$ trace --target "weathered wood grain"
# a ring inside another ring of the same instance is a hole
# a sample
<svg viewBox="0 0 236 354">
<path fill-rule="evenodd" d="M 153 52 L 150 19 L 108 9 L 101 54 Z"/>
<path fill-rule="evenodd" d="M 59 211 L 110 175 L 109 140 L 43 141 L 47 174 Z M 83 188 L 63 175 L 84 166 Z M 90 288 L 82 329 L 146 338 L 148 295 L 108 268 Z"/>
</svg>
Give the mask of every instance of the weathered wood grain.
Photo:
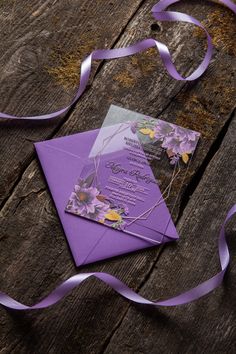
<svg viewBox="0 0 236 354">
<path fill-rule="evenodd" d="M 181 238 L 179 242 L 171 247 L 166 248 L 140 292 L 143 295 L 149 298 L 166 298 L 187 290 L 217 273 L 220 269 L 217 243 L 220 228 L 228 210 L 235 204 L 236 198 L 235 182 L 236 178 L 236 114 L 222 144 L 208 166 L 203 177 L 186 208 L 178 225 Z M 236 226 L 234 218 L 227 228 L 231 259 L 230 269 L 225 279 L 224 285 L 205 297 L 191 304 L 172 308 L 143 309 L 132 307 L 128 312 L 119 328 L 114 335 L 104 353 L 184 353 L 234 353 L 236 349 L 236 300 L 235 296 L 236 286 L 236 239 Z"/>
<path fill-rule="evenodd" d="M 161 66 L 160 62 L 152 51 L 136 58 L 114 61 L 105 65 L 98 74 L 89 90 L 80 101 L 73 114 L 67 117 L 67 121 L 56 135 L 63 135 L 100 126 L 110 103 L 116 103 L 126 107 L 183 124 L 201 131 L 203 138 L 188 178 L 188 182 L 202 163 L 225 123 L 229 118 L 234 106 L 234 83 L 233 68 L 235 64 L 235 56 L 223 47 L 219 46 L 215 54 L 211 68 L 200 82 L 188 85 L 171 80 Z M 76 272 L 71 260 L 60 225 L 37 162 L 33 161 L 25 171 L 25 168 L 33 157 L 32 146 L 26 139 L 39 140 L 54 134 L 54 123 L 44 128 L 34 124 L 27 128 L 20 124 L 10 123 L 5 130 L 15 129 L 14 136 L 24 135 L 24 141 L 12 144 L 13 152 L 11 156 L 15 156 L 17 149 L 26 150 L 22 168 L 14 173 L 14 163 L 19 164 L 22 157 L 16 156 L 8 170 L 14 184 L 18 182 L 13 192 L 9 194 L 12 184 L 3 197 L 9 197 L 2 210 L 1 245 L 1 289 L 7 291 L 13 296 L 27 303 L 32 303 L 50 291 L 63 279 Z M 19 353 L 37 352 L 64 353 L 98 353 L 103 351 L 130 305 L 95 280 L 86 284 L 54 308 L 23 315 L 2 311 L 0 320 L 2 353 L 14 352 Z M 154 22 L 149 14 L 152 3 L 147 1 L 141 8 L 116 46 L 125 45 L 145 37 L 155 36 L 168 42 L 181 71 L 192 71 L 193 60 L 199 60 L 201 54 L 198 35 L 192 36 L 195 30 L 183 24 L 173 25 L 160 25 L 160 32 L 155 32 L 151 29 Z M 84 267 L 81 271 L 93 270 L 107 271 L 118 276 L 134 289 L 138 289 L 149 275 L 159 256 L 159 248 Z M 175 7 L 187 11 L 202 19 L 216 10 L 209 3 L 200 3 L 196 6 L 186 2 Z M 54 77 L 63 81 L 56 71 Z M 30 147 L 30 152 L 26 149 L 27 143 Z M 188 43 L 188 47 L 184 48 L 184 43 Z"/>
<path fill-rule="evenodd" d="M 89 10 L 84 10 L 85 4 L 80 3 L 80 7 L 77 14 L 76 2 L 69 6 L 64 3 L 57 2 L 51 11 L 47 10 L 48 18 L 39 19 L 33 22 L 32 32 L 41 30 L 51 25 L 52 11 L 57 20 L 58 32 L 54 31 L 55 25 L 51 28 L 49 39 L 39 42 L 34 34 L 33 39 L 25 46 L 18 40 L 22 55 L 22 59 L 18 55 L 16 60 L 11 60 L 11 55 L 5 56 L 2 65 L 5 71 L 9 74 L 4 82 L 4 74 L 0 89 L 3 103 L 7 100 L 10 109 L 19 114 L 33 113 L 37 114 L 43 111 L 51 111 L 69 102 L 72 92 L 72 87 L 78 79 L 80 61 L 92 48 L 111 47 L 117 38 L 119 29 L 124 27 L 128 17 L 140 3 L 139 2 L 127 11 L 125 7 L 115 2 L 111 7 L 99 9 L 99 1 L 94 8 L 95 15 L 89 14 L 86 30 L 84 33 L 84 22 Z M 129 59 L 123 59 L 106 66 L 108 70 L 99 86 L 103 93 L 102 97 L 98 94 L 99 100 L 80 100 L 74 118 L 75 123 L 72 129 L 72 123 L 66 133 L 91 128 L 100 124 L 111 101 L 124 105 L 128 108 L 136 109 L 155 115 L 161 112 L 184 84 L 173 81 L 166 73 L 155 51 L 150 51 L 145 54 Z M 26 167 L 33 158 L 33 149 L 32 142 L 51 137 L 61 124 L 63 119 L 59 119 L 52 122 L 35 123 L 31 122 L 12 122 L 1 124 L 1 133 L 0 148 L 1 152 L 0 189 L 0 199 L 3 201 L 7 199 Z M 118 44 L 125 45 L 147 37 L 156 37 L 168 44 L 180 70 L 187 73 L 196 66 L 203 54 L 203 46 L 199 46 L 199 40 L 203 45 L 205 41 L 193 27 L 186 24 L 162 24 L 158 27 L 153 27 L 154 23 L 150 13 L 152 2 L 140 11 L 140 15 L 133 21 L 129 31 Z M 177 9 L 189 12 L 200 19 L 206 18 L 203 14 L 209 13 L 214 15 L 221 7 L 203 1 L 197 6 L 184 2 L 176 6 Z M 234 30 L 234 24 L 230 12 L 226 12 L 225 20 L 217 24 L 217 32 L 210 17 L 209 25 L 213 32 L 213 36 L 219 39 L 223 26 L 227 24 L 227 29 Z M 233 98 L 231 70 L 226 78 L 227 84 L 225 92 L 228 100 Z M 232 54 L 229 50 L 233 44 L 233 34 L 227 40 L 227 48 L 220 42 L 217 46 L 225 55 Z M 97 31 L 103 19 L 101 13 L 107 15 L 106 22 L 112 21 L 109 32 L 105 27 L 105 33 Z M 34 59 L 34 48 L 40 50 L 41 55 L 38 60 Z M 12 73 L 4 65 L 11 66 L 13 61 L 15 66 Z M 35 97 L 35 101 L 29 100 L 25 90 Z M 93 25 L 96 29 L 96 35 L 100 36 L 98 41 L 93 30 L 87 31 Z M 62 35 L 66 30 L 69 25 L 68 34 L 70 41 Z M 115 26 L 112 16 L 107 16 L 108 12 L 115 15 L 117 19 Z M 33 71 L 27 82 L 24 77 Z M 142 107 L 138 107 L 136 102 L 143 102 Z M 24 84 L 26 88 L 22 90 L 19 82 Z M 69 81 L 70 90 L 64 90 Z M 66 15 L 69 10 L 68 22 L 65 21 Z M 34 62 L 38 63 L 34 68 L 30 69 Z M 2 104 L 1 108 L 6 111 L 7 107 Z M 118 15 L 122 18 L 122 22 L 118 22 Z M 24 37 L 25 26 L 21 30 Z M 112 36 L 109 42 L 106 36 Z M 13 56 L 17 48 L 13 47 Z M 11 140 L 11 149 L 7 144 Z M 114 38 L 114 30 L 118 32 Z M 89 8 L 90 2 L 85 2 Z M 22 66 L 25 59 L 27 64 Z M 24 9 L 24 1 L 21 8 Z M 77 26 L 77 31 L 73 30 Z"/>
<path fill-rule="evenodd" d="M 0 40 L 1 44 L 0 53 L 0 110 L 20 116 L 29 114 L 36 115 L 60 109 L 70 103 L 79 80 L 80 66 L 81 61 L 94 49 L 112 47 L 127 23 L 143 0 L 135 0 L 129 3 L 120 0 L 108 1 L 74 0 L 62 1 L 21 1 L 21 3 L 12 0 L 0 2 Z M 51 122 L 38 122 L 0 121 L 1 127 L 0 152 L 0 205 L 9 195 L 33 156 L 33 142 L 52 136 L 54 131 L 62 124 L 66 117 L 62 117 Z M 92 77 L 97 72 L 99 62 L 93 65 Z"/>
<path fill-rule="evenodd" d="M 171 80 L 164 70 L 154 50 L 132 58 L 115 61 L 106 67 L 102 84 L 104 86 L 102 96 L 100 92 L 101 84 L 96 85 L 95 90 L 91 90 L 91 95 L 78 103 L 78 108 L 69 124 L 69 129 L 61 131 L 60 135 L 100 125 L 110 102 L 121 104 L 129 108 L 136 109 L 143 102 L 139 110 L 155 115 L 159 113 L 170 103 L 172 98 L 181 88 L 183 84 Z M 3 128 L 1 154 L 2 161 L 0 193 L 2 200 L 6 200 L 12 188 L 17 182 L 26 166 L 32 159 L 32 141 L 42 140 L 52 135 L 55 128 L 56 121 L 41 124 L 29 123 L 30 127 L 19 130 L 19 124 L 22 129 L 21 123 L 14 123 L 4 124 Z M 175 26 L 171 25 L 160 25 L 163 30 L 155 32 L 146 24 L 153 23 L 150 13 L 151 4 L 147 4 L 145 8 L 140 11 L 140 15 L 118 45 L 126 45 L 144 37 L 156 36 L 162 40 L 167 41 L 179 68 L 186 72 L 192 70 L 192 66 L 198 64 L 203 52 L 199 48 L 199 34 L 193 30 L 196 37 L 189 44 L 191 30 L 189 25 L 179 24 Z M 72 80 L 75 75 L 74 71 L 79 71 L 79 65 L 75 66 L 75 54 L 70 58 L 63 58 L 63 63 L 58 69 L 56 78 L 63 84 L 67 83 L 67 77 L 71 83 L 70 70 L 72 65 Z M 225 96 L 230 103 L 224 102 L 224 106 L 231 110 L 233 93 L 232 84 L 233 77 L 231 77 L 225 88 Z M 193 6 L 186 2 L 180 9 L 189 11 L 198 17 L 204 17 L 199 12 L 200 5 Z M 209 12 L 214 14 L 216 10 L 211 5 L 203 3 L 201 9 L 203 13 Z M 233 40 L 233 22 L 228 11 L 225 22 L 232 24 L 232 42 Z M 203 110 L 198 109 L 197 115 L 203 118 L 209 118 Z M 91 97 L 96 89 L 100 90 L 98 91 L 99 102 Z M 227 67 L 223 67 L 225 72 L 232 66 L 231 56 Z M 223 50 L 227 57 L 223 56 L 222 60 L 228 62 L 227 50 Z M 12 142 L 12 146 L 9 150 L 7 143 L 9 138 Z M 184 123 L 188 122 L 189 117 L 181 117 Z M 143 99 L 144 91 L 148 97 L 147 101 Z M 218 87 L 215 96 L 222 87 Z M 195 105 L 199 104 L 195 96 Z M 23 134 L 23 140 L 18 134 Z M 200 129 L 202 124 L 195 127 Z M 187 29 L 187 35 L 183 34 Z M 117 85 L 120 92 L 117 92 Z M 131 93 L 135 91 L 135 96 Z M 217 101 L 221 101 L 220 96 Z M 188 43 L 185 47 L 184 43 Z"/>
</svg>

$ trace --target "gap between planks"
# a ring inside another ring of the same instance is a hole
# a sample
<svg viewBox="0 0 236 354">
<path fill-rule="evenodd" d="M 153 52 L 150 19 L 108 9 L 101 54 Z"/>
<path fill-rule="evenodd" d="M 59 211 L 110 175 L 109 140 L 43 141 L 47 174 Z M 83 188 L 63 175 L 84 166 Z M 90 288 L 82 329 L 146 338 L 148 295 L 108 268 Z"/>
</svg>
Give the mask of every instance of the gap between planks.
<svg viewBox="0 0 236 354">
<path fill-rule="evenodd" d="M 9 193 L 2 201 L 0 205 L 0 212 L 4 207 L 14 193 L 24 174 L 28 168 L 35 159 L 34 153 L 26 164 L 21 164 L 23 165 L 22 169 L 19 174 L 19 176 L 16 180 L 11 189 Z M 73 104 L 64 116 L 64 117 L 61 123 L 59 123 L 57 127 L 53 130 L 51 134 L 48 135 L 47 139 L 52 139 L 57 133 L 61 128 L 68 120 L 74 111 L 76 107 L 77 104 L 79 104 L 81 98 L 90 88 L 92 84 L 93 83 L 89 84 L 88 84 L 78 101 Z M 112 44 L 110 48 L 113 49 L 120 40 L 125 32 L 127 28 L 134 18 L 141 7 L 142 7 L 146 0 L 142 0 L 128 20 L 126 24 L 121 30 L 121 31 L 116 38 Z M 106 62 L 106 60 L 102 60 L 97 67 L 96 71 L 93 77 L 92 81 L 94 81 L 102 69 Z"/>
<path fill-rule="evenodd" d="M 229 118 L 225 123 L 225 124 L 210 148 L 210 149 L 206 157 L 203 161 L 196 173 L 188 185 L 185 192 L 183 194 L 183 199 L 182 197 L 183 205 L 181 201 L 179 210 L 179 214 L 177 218 L 176 225 L 177 225 L 183 214 L 186 207 L 187 207 L 190 196 L 194 193 L 204 175 L 207 168 L 211 161 L 212 161 L 219 150 L 226 135 L 228 131 L 230 125 L 236 113 L 234 108 L 232 112 L 230 113 Z M 99 354 L 105 353 L 112 339 L 116 334 L 117 330 L 119 329 L 123 322 L 128 312 L 133 305 L 130 303 L 127 308 L 122 317 L 115 326 L 109 336 L 105 341 L 103 346 Z M 142 281 L 136 291 L 138 293 L 150 278 L 158 260 L 161 256 L 166 246 L 165 244 L 160 247 L 160 251 L 155 259 L 151 268 Z"/>
</svg>

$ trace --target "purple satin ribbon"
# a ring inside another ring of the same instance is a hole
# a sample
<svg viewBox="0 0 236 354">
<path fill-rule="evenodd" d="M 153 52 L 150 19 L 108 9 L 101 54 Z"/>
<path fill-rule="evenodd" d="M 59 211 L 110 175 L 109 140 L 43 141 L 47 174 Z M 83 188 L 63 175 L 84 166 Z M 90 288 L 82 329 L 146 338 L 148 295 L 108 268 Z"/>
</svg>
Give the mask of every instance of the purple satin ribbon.
<svg viewBox="0 0 236 354">
<path fill-rule="evenodd" d="M 208 47 L 203 60 L 197 69 L 189 76 L 185 78 L 180 75 L 172 61 L 170 53 L 166 45 L 160 42 L 150 38 L 136 43 L 136 44 L 128 47 L 122 48 L 102 50 L 95 50 L 81 63 L 80 83 L 76 94 L 71 103 L 67 106 L 57 111 L 51 113 L 35 116 L 15 116 L 0 112 L 0 118 L 13 119 L 38 120 L 50 119 L 55 118 L 67 112 L 75 102 L 76 103 L 85 90 L 90 76 L 92 61 L 94 60 L 115 59 L 132 55 L 146 50 L 152 47 L 157 47 L 162 61 L 168 72 L 174 79 L 184 81 L 190 81 L 195 80 L 201 76 L 206 70 L 211 60 L 213 47 L 211 38 L 209 34 L 202 24 L 199 21 L 192 17 L 183 13 L 168 11 L 164 10 L 171 4 L 181 1 L 179 0 L 161 0 L 152 8 L 152 12 L 155 19 L 161 21 L 180 21 L 193 24 L 204 30 L 206 34 Z M 229 0 L 219 0 L 228 7 L 236 14 L 236 5 Z"/>
<path fill-rule="evenodd" d="M 173 306 L 185 304 L 193 301 L 209 293 L 221 284 L 229 263 L 230 257 L 225 235 L 225 225 L 236 212 L 236 203 L 229 211 L 223 224 L 220 233 L 218 243 L 220 263 L 221 265 L 221 271 L 211 278 L 192 289 L 175 297 L 161 301 L 151 301 L 143 297 L 132 290 L 117 278 L 107 273 L 99 272 L 79 274 L 71 277 L 64 282 L 40 302 L 32 306 L 27 306 L 15 300 L 2 292 L 0 292 L 0 304 L 8 308 L 19 310 L 28 310 L 45 308 L 55 304 L 68 294 L 77 286 L 90 277 L 96 277 L 108 285 L 125 298 L 135 303 L 156 306 Z"/>
<path fill-rule="evenodd" d="M 108 285 L 125 298 L 135 303 L 156 306 L 173 306 L 185 304 L 193 301 L 209 293 L 221 284 L 225 273 L 229 264 L 230 257 L 225 235 L 225 225 L 230 218 L 236 213 L 236 203 L 229 211 L 221 229 L 218 244 L 221 271 L 213 277 L 190 290 L 175 297 L 162 301 L 151 301 L 144 298 L 132 290 L 118 279 L 110 274 L 97 272 L 91 273 L 84 273 L 73 276 L 64 282 L 40 302 L 32 306 L 27 306 L 18 302 L 4 293 L 0 291 L 0 304 L 8 308 L 19 310 L 39 309 L 48 307 L 58 302 L 74 288 L 90 277 L 96 277 Z M 192 17 L 185 14 L 176 12 L 164 11 L 168 6 L 181 0 L 161 0 L 152 8 L 153 16 L 160 21 L 181 21 L 191 23 L 196 25 L 204 30 L 207 36 L 208 47 L 202 62 L 196 70 L 189 76 L 185 78 L 178 73 L 173 63 L 168 49 L 164 44 L 153 39 L 147 39 L 129 47 L 107 50 L 95 50 L 82 62 L 79 88 L 75 96 L 70 105 L 58 111 L 48 114 L 37 116 L 19 117 L 3 113 L 0 113 L 0 118 L 13 119 L 27 119 L 34 120 L 51 119 L 57 117 L 66 112 L 77 101 L 84 91 L 87 85 L 90 76 L 92 60 L 103 59 L 113 59 L 132 55 L 152 47 L 157 47 L 164 65 L 171 76 L 177 80 L 190 81 L 199 78 L 206 70 L 210 62 L 212 55 L 212 44 L 211 37 L 201 23 Z M 221 0 L 221 2 L 231 9 L 236 14 L 236 5 L 229 0 Z"/>
</svg>

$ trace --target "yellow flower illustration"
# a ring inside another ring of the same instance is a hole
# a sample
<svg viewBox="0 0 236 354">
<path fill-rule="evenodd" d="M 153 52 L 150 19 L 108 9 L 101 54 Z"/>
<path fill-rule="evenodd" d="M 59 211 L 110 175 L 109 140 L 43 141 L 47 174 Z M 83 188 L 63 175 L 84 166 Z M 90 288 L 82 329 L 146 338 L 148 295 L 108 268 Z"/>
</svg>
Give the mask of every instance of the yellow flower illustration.
<svg viewBox="0 0 236 354">
<path fill-rule="evenodd" d="M 139 130 L 142 134 L 147 135 L 149 135 L 150 138 L 153 139 L 155 134 L 155 132 L 149 128 L 143 128 Z"/>
<path fill-rule="evenodd" d="M 105 218 L 108 220 L 113 221 L 120 221 L 122 219 L 120 214 L 119 214 L 114 210 L 108 210 L 108 212 L 109 213 L 105 214 Z"/>
<path fill-rule="evenodd" d="M 182 156 L 182 159 L 185 164 L 187 164 L 189 160 L 189 157 L 187 153 L 184 153 L 180 156 Z"/>
</svg>

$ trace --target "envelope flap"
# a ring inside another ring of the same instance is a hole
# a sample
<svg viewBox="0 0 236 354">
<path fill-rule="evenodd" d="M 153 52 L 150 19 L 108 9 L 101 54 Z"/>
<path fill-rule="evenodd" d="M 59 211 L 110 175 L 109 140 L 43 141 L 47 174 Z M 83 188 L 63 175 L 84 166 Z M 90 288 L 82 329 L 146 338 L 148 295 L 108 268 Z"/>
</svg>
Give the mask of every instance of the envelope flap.
<svg viewBox="0 0 236 354">
<path fill-rule="evenodd" d="M 100 161 L 98 170 L 96 170 L 94 157 L 83 159 L 84 166 L 80 175 L 78 176 L 80 180 L 79 185 L 86 182 L 86 188 L 88 187 L 87 180 L 91 182 L 93 187 L 108 201 L 112 196 L 113 191 L 118 204 L 121 197 L 126 196 L 129 198 L 137 197 L 135 206 L 132 206 L 132 200 L 128 201 L 129 216 L 122 216 L 122 220 L 125 220 L 126 227 L 122 229 L 122 233 L 127 233 L 136 237 L 149 241 L 153 244 L 161 243 L 164 236 L 174 240 L 179 238 L 177 231 L 174 225 L 169 211 L 164 200 L 158 185 L 155 180 L 151 169 L 148 164 L 143 170 L 148 176 L 152 176 L 153 183 L 148 184 L 137 182 L 137 186 L 145 189 L 144 194 L 135 195 L 135 192 L 127 191 L 124 186 L 120 185 L 116 189 L 116 183 L 125 182 L 123 177 L 118 178 L 117 171 L 110 171 L 107 167 L 111 160 L 121 162 L 123 172 L 129 172 L 124 160 L 126 161 L 126 156 L 124 151 L 119 150 L 110 154 L 103 155 Z M 68 200 L 67 211 L 81 218 L 81 212 L 77 213 L 74 208 L 73 195 L 71 194 L 72 199 Z M 95 222 L 93 216 L 82 214 L 82 217 L 87 218 Z M 137 215 L 137 219 L 132 223 L 128 222 L 131 218 L 135 219 Z M 104 227 L 108 227 L 110 223 L 105 221 Z M 145 211 L 151 209 L 147 214 L 142 216 Z M 129 181 L 136 181 L 133 179 L 129 179 Z M 117 196 L 118 190 L 121 194 Z M 114 184 L 111 180 L 115 179 Z M 77 189 L 82 187 L 76 186 Z M 105 201 L 104 207 L 107 205 Z"/>
<path fill-rule="evenodd" d="M 93 144 L 98 132 L 94 130 L 89 132 L 81 133 L 66 137 L 58 138 L 43 142 L 36 143 L 35 147 L 43 169 L 46 178 L 62 224 L 69 244 L 75 261 L 77 266 L 108 258 L 141 249 L 153 246 L 152 243 L 110 228 L 83 218 L 72 215 L 65 212 L 65 207 L 69 197 L 77 179 L 81 172 L 85 161 Z M 164 242 L 170 241 L 170 239 L 160 234 L 158 237 Z M 171 232 L 175 229 L 170 227 Z"/>
<path fill-rule="evenodd" d="M 67 153 L 71 153 L 72 155 L 76 155 L 81 158 L 87 158 L 90 151 L 92 147 L 94 140 L 98 134 L 98 130 L 91 130 L 93 131 L 89 131 L 70 135 L 70 136 L 61 137 L 48 140 L 38 143 L 35 144 L 36 148 L 39 144 L 39 146 L 45 146 L 45 145 L 59 149 L 64 151 Z"/>
<path fill-rule="evenodd" d="M 77 265 L 82 264 L 94 247 L 100 240 L 104 233 L 104 227 L 101 225 L 96 225 L 96 229 L 94 233 L 94 225 L 91 225 L 91 222 L 87 220 L 83 220 L 84 222 L 78 222 L 78 218 L 72 215 L 65 213 L 65 206 L 68 200 L 70 194 L 73 189 L 75 182 L 75 176 L 79 175 L 83 166 L 83 159 L 72 153 L 46 143 L 37 143 L 35 146 L 42 166 L 58 213 L 69 242 L 72 253 L 75 259 L 78 260 Z M 77 238 L 76 233 L 83 233 L 86 237 L 82 240 Z"/>
</svg>

